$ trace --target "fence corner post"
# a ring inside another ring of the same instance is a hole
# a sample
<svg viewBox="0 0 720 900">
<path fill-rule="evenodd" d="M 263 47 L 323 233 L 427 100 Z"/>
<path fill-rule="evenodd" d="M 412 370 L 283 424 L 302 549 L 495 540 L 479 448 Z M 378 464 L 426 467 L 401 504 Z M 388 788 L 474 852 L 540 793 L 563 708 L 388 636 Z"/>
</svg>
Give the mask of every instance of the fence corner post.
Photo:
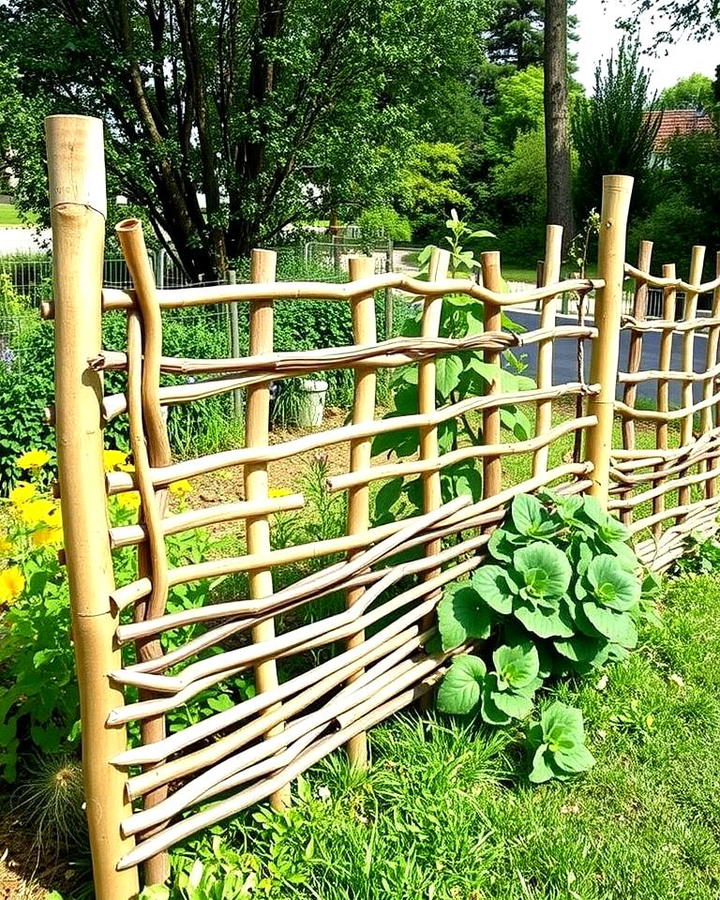
<svg viewBox="0 0 720 900">
<path fill-rule="evenodd" d="M 603 179 L 602 203 L 598 250 L 598 277 L 604 281 L 604 286 L 596 291 L 594 319 L 598 334 L 593 344 L 590 371 L 590 383 L 599 385 L 599 393 L 589 398 L 588 413 L 597 417 L 597 423 L 589 431 L 585 458 L 593 464 L 592 483 L 589 493 L 598 499 L 603 506 L 607 506 L 609 490 L 610 462 L 612 447 L 615 397 L 617 386 L 621 317 L 628 214 L 634 179 L 626 175 L 605 175 Z"/>
<path fill-rule="evenodd" d="M 82 721 L 83 774 L 96 897 L 100 900 L 128 900 L 138 894 L 138 869 L 116 870 L 117 863 L 134 845 L 134 840 L 121 835 L 121 822 L 133 812 L 125 794 L 126 774 L 109 761 L 127 748 L 125 728 L 107 726 L 109 710 L 124 704 L 123 692 L 112 683 L 108 673 L 121 667 L 120 651 L 114 639 L 118 619 L 109 599 L 114 583 L 106 509 L 101 406 L 102 378 L 87 364 L 101 349 L 102 290 L 106 202 L 103 132 L 101 119 L 61 114 L 45 120 L 53 242 L 55 321 L 56 428 L 59 479 L 73 632 Z"/>
</svg>

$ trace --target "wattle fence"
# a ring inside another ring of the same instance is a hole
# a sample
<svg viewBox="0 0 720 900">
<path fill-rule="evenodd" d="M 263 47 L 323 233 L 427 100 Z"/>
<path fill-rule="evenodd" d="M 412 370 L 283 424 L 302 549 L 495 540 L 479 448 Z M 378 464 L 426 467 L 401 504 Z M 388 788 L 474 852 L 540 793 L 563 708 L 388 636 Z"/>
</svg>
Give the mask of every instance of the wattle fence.
<svg viewBox="0 0 720 900">
<path fill-rule="evenodd" d="M 367 764 L 367 730 L 433 691 L 452 654 L 425 649 L 435 633 L 435 609 L 444 586 L 480 566 L 489 536 L 515 495 L 549 487 L 562 494 L 589 492 L 618 513 L 636 535 L 638 553 L 649 567 L 661 570 L 680 554 L 690 531 L 708 534 L 715 528 L 720 454 L 717 402 L 720 279 L 701 286 L 702 250 L 695 247 L 689 283 L 681 283 L 667 267 L 661 279 L 650 276 L 650 245 L 644 243 L 637 269 L 623 262 L 632 178 L 611 175 L 604 178 L 598 279 L 560 281 L 561 229 L 549 226 L 543 286 L 520 293 L 503 293 L 498 253 L 482 254 L 482 284 L 447 278 L 448 255 L 436 252 L 428 282 L 393 273 L 374 275 L 370 260 L 354 258 L 348 284 L 275 282 L 275 253 L 259 250 L 252 254 L 251 283 L 158 291 L 137 220 L 126 220 L 116 229 L 133 282 L 132 290 L 102 290 L 105 196 L 101 123 L 85 117 L 50 117 L 47 128 L 54 248 L 54 301 L 43 309 L 56 327 L 56 423 L 61 497 L 82 708 L 85 779 L 97 897 L 124 900 L 136 894 L 141 863 L 149 883 L 166 877 L 166 851 L 181 840 L 268 797 L 277 807 L 289 801 L 289 785 L 302 771 L 343 745 L 356 765 Z M 347 447 L 347 471 L 329 478 L 327 491 L 347 493 L 347 533 L 323 541 L 273 548 L 276 513 L 304 507 L 303 494 L 271 495 L 267 465 L 331 446 Z M 270 384 L 332 368 L 354 371 L 354 401 L 349 422 L 274 442 L 269 433 Z M 247 304 L 251 353 L 245 358 L 198 360 L 164 357 L 163 311 L 210 304 Z M 245 392 L 246 445 L 180 462 L 172 459 L 162 408 L 240 389 Z M 355 343 L 308 352 L 273 352 L 273 313 L 276 300 L 302 304 L 306 297 L 351 307 Z M 168 564 L 166 536 L 223 522 L 244 523 L 246 553 L 173 567 Z M 231 467 L 243 467 L 244 496 L 235 502 L 175 514 L 169 509 L 168 485 Z M 169 734 L 165 715 L 249 672 L 254 676 L 254 696 Z M 406 292 L 422 307 L 421 336 L 377 340 L 375 293 L 387 289 Z M 393 477 L 421 477 L 422 507 L 378 526 L 370 514 L 374 486 Z M 231 574 L 247 575 L 247 595 L 168 612 L 168 596 L 181 585 Z M 485 393 L 438 405 L 438 380 L 448 358 L 497 372 Z M 391 418 L 378 416 L 378 372 L 402 367 L 416 367 L 417 408 Z M 103 472 L 103 424 L 121 415 L 127 417 L 135 470 Z M 472 303 L 482 314 L 483 330 L 460 338 L 442 337 L 443 308 L 449 303 Z M 500 375 L 506 350 L 533 351 L 535 388 L 503 389 Z M 418 453 L 373 464 L 372 438 L 410 430 L 420 435 Z M 481 495 L 443 496 L 443 472 L 465 460 L 483 474 Z M 139 491 L 139 524 L 108 528 L 107 496 Z M 482 443 L 447 447 L 440 441 L 444 424 L 470 416 L 482 424 Z M 101 318 L 110 309 L 127 315 L 127 346 L 121 353 L 102 350 Z M 501 433 L 503 411 L 516 405 L 532 411 L 532 434 L 513 440 Z M 114 584 L 112 554 L 126 547 L 137 547 L 138 575 L 131 583 Z M 319 570 L 279 588 L 277 573 L 300 560 L 325 560 Z M 522 333 L 504 328 L 504 313 L 541 304 L 537 320 Z M 338 610 L 308 624 L 297 612 L 332 594 L 344 598 Z M 581 297 L 577 322 L 557 318 L 561 296 L 570 291 Z M 648 287 L 663 292 L 663 319 L 645 319 Z M 102 372 L 125 372 L 123 392 L 104 396 Z M 633 315 L 621 318 L 625 276 L 635 282 Z M 554 381 L 558 358 L 574 359 L 574 377 Z M 713 293 L 711 317 L 696 317 L 698 295 Z M 194 382 L 160 386 L 163 373 L 193 375 Z M 525 458 L 527 473 L 513 481 L 507 461 Z M 676 291 L 686 292 L 683 321 L 674 321 Z M 706 341 L 703 371 L 692 371 L 700 341 Z M 138 724 L 141 743 L 128 746 L 126 727 Z M 593 291 L 594 320 L 586 319 L 584 299 Z M 628 360 L 620 372 L 621 339 L 628 342 Z M 680 363 L 674 368 L 673 344 L 679 342 Z M 657 348 L 657 358 L 648 369 L 645 358 Z M 646 384 L 655 385 L 649 404 Z"/>
</svg>

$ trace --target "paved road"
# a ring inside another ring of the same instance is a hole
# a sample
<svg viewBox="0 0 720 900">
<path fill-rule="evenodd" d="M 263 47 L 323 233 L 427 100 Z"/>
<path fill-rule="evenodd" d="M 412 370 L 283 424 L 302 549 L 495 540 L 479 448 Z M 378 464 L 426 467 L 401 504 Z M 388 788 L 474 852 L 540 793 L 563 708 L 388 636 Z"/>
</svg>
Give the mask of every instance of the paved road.
<svg viewBox="0 0 720 900">
<path fill-rule="evenodd" d="M 555 383 L 573 382 L 577 380 L 577 342 L 573 340 L 555 341 L 553 377 Z M 653 369 L 658 367 L 660 333 L 656 332 L 644 333 L 641 369 Z M 706 353 L 707 343 L 706 332 L 696 332 L 694 352 L 694 372 L 703 372 L 706 368 Z M 540 316 L 536 313 L 524 310 L 514 310 L 509 313 L 510 318 L 529 329 L 536 328 Z M 672 360 L 671 369 L 681 370 L 681 336 L 677 332 L 673 336 Z M 620 360 L 620 370 L 627 371 L 629 332 L 623 331 L 621 335 Z M 535 373 L 537 346 L 531 345 L 519 351 L 526 356 L 530 375 Z M 654 401 L 658 382 L 652 381 L 639 385 L 639 395 Z M 680 391 L 678 382 L 670 382 L 670 405 L 679 405 Z M 573 317 L 559 317 L 558 324 L 574 324 L 577 320 Z M 589 378 L 589 365 L 590 345 L 586 342 L 586 378 Z M 694 389 L 695 400 L 701 399 L 702 388 L 701 384 L 695 384 Z M 619 386 L 618 397 L 622 391 L 622 386 Z"/>
</svg>

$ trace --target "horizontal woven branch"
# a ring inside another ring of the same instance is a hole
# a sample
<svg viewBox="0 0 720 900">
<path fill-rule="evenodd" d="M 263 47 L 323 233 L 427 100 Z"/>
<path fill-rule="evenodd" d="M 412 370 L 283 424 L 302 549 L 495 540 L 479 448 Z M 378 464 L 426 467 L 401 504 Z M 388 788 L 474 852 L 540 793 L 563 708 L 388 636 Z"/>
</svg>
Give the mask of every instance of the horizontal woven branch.
<svg viewBox="0 0 720 900">
<path fill-rule="evenodd" d="M 641 270 L 626 262 L 624 269 L 626 275 L 633 278 L 638 282 L 652 287 L 678 290 L 684 292 L 690 292 L 698 294 L 708 293 L 715 290 L 720 287 L 720 277 L 714 279 L 708 282 L 697 284 L 691 284 L 679 278 L 665 278 L 651 275 L 650 273 Z"/>
<path fill-rule="evenodd" d="M 118 869 L 125 869 L 136 865 L 202 829 L 225 819 L 262 800 L 289 783 L 317 762 L 348 741 L 354 735 L 365 731 L 418 699 L 431 690 L 444 671 L 440 669 L 420 683 L 325 737 L 320 738 L 308 748 L 291 748 L 283 759 L 275 758 L 275 764 L 281 771 L 256 785 L 166 828 L 158 834 L 140 843 L 118 862 Z"/>
<path fill-rule="evenodd" d="M 646 320 L 637 320 L 631 316 L 622 316 L 622 326 L 624 330 L 639 332 L 672 331 L 680 333 L 701 330 L 720 326 L 720 318 L 710 317 L 691 318 L 683 321 L 654 319 Z"/>
<path fill-rule="evenodd" d="M 419 339 L 396 338 L 373 345 L 344 347 L 256 356 L 234 359 L 198 360 L 163 357 L 163 372 L 178 374 L 249 371 L 257 374 L 206 380 L 192 384 L 169 385 L 160 388 L 159 397 L 163 405 L 172 405 L 210 397 L 259 384 L 295 377 L 314 372 L 350 368 L 360 364 L 380 368 L 392 368 L 415 363 L 427 358 L 474 350 L 519 348 L 552 339 L 589 339 L 595 336 L 597 329 L 577 326 L 558 326 L 551 329 L 540 329 L 521 334 L 507 332 L 483 333 L 460 339 Z M 108 423 L 127 410 L 127 402 L 124 392 L 106 396 L 103 401 L 103 419 Z M 124 369 L 127 363 L 125 354 L 108 352 L 92 361 L 96 369 Z"/>
<path fill-rule="evenodd" d="M 493 292 L 470 280 L 450 279 L 424 281 L 399 273 L 384 273 L 342 284 L 317 282 L 282 282 L 212 286 L 157 291 L 157 299 L 161 309 L 185 308 L 210 304 L 269 299 L 306 300 L 347 300 L 378 291 L 392 289 L 419 296 L 436 296 L 450 294 L 464 294 L 479 300 L 502 306 L 520 305 L 545 300 L 566 292 L 586 293 L 604 286 L 602 279 L 570 279 L 542 288 L 514 293 Z M 105 311 L 116 309 L 132 309 L 136 304 L 134 291 L 103 291 L 103 307 Z M 47 312 L 50 317 L 53 311 L 50 307 Z"/>
<path fill-rule="evenodd" d="M 225 523 L 256 516 L 275 514 L 281 512 L 302 509 L 305 505 L 305 497 L 301 494 L 291 494 L 285 496 L 272 498 L 262 501 L 242 501 L 235 503 L 218 505 L 187 511 L 161 520 L 160 526 L 163 536 L 172 535 L 188 530 L 219 523 Z M 110 528 L 110 541 L 113 549 L 140 544 L 146 539 L 146 528 L 140 524 L 120 526 Z"/>
<path fill-rule="evenodd" d="M 414 428 L 432 427 L 470 412 L 581 394 L 588 395 L 598 394 L 599 386 L 580 383 L 565 383 L 543 390 L 528 390 L 474 397 L 441 407 L 431 414 L 415 414 L 386 418 L 366 423 L 346 425 L 261 448 L 246 447 L 212 454 L 167 466 L 151 469 L 152 483 L 156 488 L 228 467 L 281 460 L 302 453 L 310 452 L 343 442 Z M 135 475 L 128 472 L 110 472 L 107 476 L 108 493 L 112 495 L 136 489 Z"/>
<path fill-rule="evenodd" d="M 720 399 L 720 390 L 709 397 L 690 405 L 669 411 L 655 410 L 643 410 L 630 407 L 620 401 L 616 402 L 615 409 L 621 416 L 635 420 L 665 422 L 683 419 L 703 409 L 714 406 Z"/>
<path fill-rule="evenodd" d="M 213 578 L 264 567 L 273 566 L 360 549 L 395 534 L 401 529 L 421 517 L 414 517 L 370 529 L 362 535 L 354 535 L 275 550 L 267 554 L 232 557 L 179 567 L 170 570 L 167 583 L 171 586 L 205 578 Z M 150 622 L 118 626 L 117 639 L 122 642 L 157 633 L 181 623 L 177 616 L 184 617 L 183 624 L 234 614 L 258 614 L 273 609 L 273 598 L 262 601 L 243 601 L 203 607 L 199 610 L 185 610 L 181 613 L 159 617 Z M 483 500 L 448 518 L 447 526 L 461 525 L 471 527 L 467 522 L 495 508 L 503 506 L 519 493 L 531 492 L 561 479 L 588 475 L 592 470 L 592 464 L 588 461 L 558 466 L 541 475 L 509 488 L 490 498 Z M 145 578 L 116 589 L 110 597 L 119 610 L 147 596 L 151 588 L 150 580 Z M 434 529 L 428 529 L 428 534 L 432 535 Z"/>
</svg>

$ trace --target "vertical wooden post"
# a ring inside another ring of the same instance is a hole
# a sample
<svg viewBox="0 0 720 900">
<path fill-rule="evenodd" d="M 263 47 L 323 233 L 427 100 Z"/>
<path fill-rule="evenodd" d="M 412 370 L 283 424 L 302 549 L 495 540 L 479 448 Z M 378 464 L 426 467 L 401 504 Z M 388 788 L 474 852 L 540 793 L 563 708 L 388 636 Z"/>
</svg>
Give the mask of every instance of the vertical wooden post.
<svg viewBox="0 0 720 900">
<path fill-rule="evenodd" d="M 354 399 L 352 420 L 353 425 L 374 420 L 377 376 L 375 368 L 357 365 L 355 371 Z M 354 341 L 357 345 L 374 344 L 377 339 L 374 291 L 351 299 L 351 310 Z M 370 528 L 370 485 L 366 483 L 348 489 L 347 534 L 363 533 Z M 350 442 L 350 471 L 354 472 L 369 468 L 371 464 L 372 438 L 362 438 Z M 368 760 L 366 734 L 361 732 L 350 739 L 347 745 L 349 761 L 355 767 L 366 768 Z M 374 275 L 374 261 L 372 257 L 353 256 L 349 258 L 349 275 L 351 282 Z M 348 609 L 362 598 L 365 589 L 361 587 L 348 591 L 346 602 Z M 363 643 L 366 637 L 363 630 L 349 637 L 347 644 L 349 650 Z M 362 673 L 358 672 L 350 680 L 357 678 Z"/>
<path fill-rule="evenodd" d="M 393 311 L 394 292 L 392 288 L 386 288 L 384 298 L 384 339 L 388 340 L 393 337 L 393 329 L 394 325 L 393 318 L 394 309 Z M 389 240 L 386 255 L 386 273 L 390 273 L 394 271 L 394 244 L 392 240 Z"/>
<path fill-rule="evenodd" d="M 133 812 L 123 793 L 127 776 L 108 761 L 126 749 L 125 728 L 105 726 L 109 710 L 124 704 L 122 692 L 111 684 L 108 673 L 121 667 L 120 653 L 114 639 L 118 619 L 109 602 L 114 581 L 105 504 L 105 484 L 101 422 L 102 380 L 87 364 L 101 349 L 101 296 L 106 208 L 106 196 L 102 123 L 98 119 L 79 116 L 53 116 L 46 119 L 46 131 L 54 262 L 56 391 L 56 426 L 59 476 L 74 643 L 81 704 L 84 781 L 96 896 L 101 900 L 127 900 L 138 893 L 138 869 L 116 872 L 117 861 L 131 850 L 135 841 L 121 836 L 119 823 Z"/>
<path fill-rule="evenodd" d="M 269 441 L 270 383 L 263 383 L 247 388 L 246 433 L 246 447 L 266 447 Z M 273 353 L 273 300 L 255 300 L 250 303 L 249 322 L 249 355 Z M 247 518 L 246 531 L 248 554 L 267 553 L 271 547 L 268 515 Z M 244 469 L 245 495 L 247 500 L 266 500 L 268 496 L 268 476 L 266 463 L 247 464 Z M 255 249 L 251 256 L 251 282 L 266 283 L 275 281 L 277 256 L 274 251 Z M 273 594 L 272 570 L 268 567 L 248 573 L 248 587 L 250 599 L 258 600 Z M 269 691 L 278 686 L 277 665 L 273 658 L 256 663 L 255 669 L 256 689 L 258 693 Z M 252 628 L 252 639 L 255 644 L 270 641 L 275 637 L 275 623 L 273 618 L 269 618 Z M 271 796 L 273 808 L 281 809 L 290 801 L 290 789 L 288 785 Z M 271 737 L 284 729 L 282 723 L 267 732 L 266 737 Z M 278 706 L 272 706 L 265 713 L 276 710 Z"/>
<path fill-rule="evenodd" d="M 642 359 L 643 337 L 643 331 L 631 331 L 629 340 L 628 363 L 627 369 L 628 373 L 633 374 L 639 371 Z M 637 282 L 633 300 L 632 315 L 638 321 L 645 320 L 647 313 L 647 304 L 648 288 L 646 282 Z M 653 242 L 644 240 L 640 243 L 637 268 L 643 271 L 650 272 Z M 622 423 L 623 445 L 626 449 L 635 450 L 635 421 L 630 418 L 624 418 Z M 623 399 L 625 404 L 631 408 L 635 407 L 638 387 L 636 383 L 630 382 L 625 385 Z M 631 525 L 633 514 L 632 509 L 622 511 L 621 519 L 626 526 Z M 632 486 L 622 493 L 624 498 L 629 498 L 632 494 Z"/>
<path fill-rule="evenodd" d="M 708 329 L 706 359 L 706 371 L 714 368 L 718 361 L 718 351 L 720 339 L 720 326 L 714 326 Z M 701 422 L 701 433 L 705 435 L 718 425 L 714 415 L 717 411 L 717 403 L 714 410 L 712 406 L 708 406 L 702 411 Z M 709 400 L 715 391 L 717 382 L 716 377 L 708 377 L 703 384 L 703 400 Z M 713 292 L 711 316 L 716 319 L 720 316 L 720 287 Z M 717 491 L 717 478 L 711 478 L 706 483 L 705 491 L 707 499 L 715 498 Z M 716 255 L 716 277 L 720 277 L 720 251 Z M 717 456 L 707 461 L 706 466 L 708 470 L 714 468 Z"/>
<path fill-rule="evenodd" d="M 658 359 L 658 370 L 665 372 L 671 369 L 673 334 L 672 330 L 666 329 L 661 332 Z M 674 321 L 676 310 L 676 288 L 665 288 L 663 292 L 663 300 L 662 319 L 668 321 Z M 659 378 L 657 384 L 657 410 L 666 414 L 669 410 L 669 380 L 665 378 Z M 668 449 L 668 421 L 666 418 L 658 421 L 656 429 L 656 448 L 663 450 Z M 655 516 L 665 510 L 665 493 L 653 498 L 652 512 Z M 674 264 L 667 264 L 662 266 L 662 277 L 672 280 L 676 279 L 676 268 Z M 657 468 L 657 479 L 653 481 L 652 486 L 656 488 L 664 478 L 663 470 L 668 464 L 661 463 Z M 657 540 L 661 535 L 663 530 L 662 521 L 653 525 L 653 534 Z"/>
<path fill-rule="evenodd" d="M 502 484 L 502 459 L 498 456 L 484 456 L 483 461 L 483 497 L 490 498 L 500 492 Z M 484 286 L 494 292 L 502 291 L 502 281 L 500 263 L 500 255 L 498 251 L 487 251 L 481 254 L 481 261 Z M 501 434 L 500 407 L 483 410 L 483 441 L 485 445 L 499 443 Z M 498 332 L 502 330 L 502 311 L 499 305 L 486 301 L 484 305 L 484 331 L 489 332 Z M 499 368 L 501 357 L 500 351 L 487 349 L 484 353 L 484 361 Z M 496 394 L 501 392 L 500 375 L 499 371 L 497 379 L 490 387 L 488 394 Z"/>
<path fill-rule="evenodd" d="M 229 335 L 230 353 L 231 357 L 236 358 L 240 356 L 239 325 L 238 303 L 231 303 L 228 305 L 229 325 Z M 237 419 L 241 418 L 242 412 L 242 398 L 240 389 L 235 389 L 232 393 L 233 416 Z M 228 271 L 228 283 L 232 285 L 236 284 L 237 275 L 235 270 Z"/>
<path fill-rule="evenodd" d="M 591 382 L 600 384 L 599 394 L 590 398 L 588 405 L 588 413 L 597 417 L 597 424 L 589 430 L 586 453 L 586 457 L 593 465 L 591 493 L 606 507 L 608 498 L 614 415 L 614 406 L 617 381 L 627 222 L 634 178 L 624 175 L 605 175 L 603 179 L 603 191 L 598 256 L 598 275 L 606 284 L 596 293 L 594 319 L 599 334 L 593 343 L 590 373 Z"/>
<path fill-rule="evenodd" d="M 165 612 L 168 594 L 168 572 L 166 548 L 160 522 L 167 512 L 168 494 L 166 489 L 155 490 L 150 481 L 150 467 L 168 466 L 171 462 L 171 449 L 159 397 L 162 345 L 162 317 L 157 297 L 154 276 L 146 248 L 141 223 L 136 219 L 126 219 L 117 224 L 116 232 L 134 287 L 140 316 L 133 312 L 128 317 L 128 368 L 127 385 L 129 436 L 141 500 L 141 521 L 147 533 L 147 540 L 138 547 L 138 576 L 150 578 L 152 585 L 151 595 L 134 606 L 134 621 L 143 621 L 161 616 Z M 145 862 L 143 872 L 146 885 L 163 883 L 169 876 L 169 859 L 167 853 L 160 853 Z M 149 744 L 163 740 L 166 736 L 165 719 L 163 714 L 147 718 L 140 723 L 142 743 Z M 163 652 L 160 640 L 155 636 L 136 642 L 137 661 L 157 659 Z M 144 795 L 143 808 L 150 808 L 162 802 L 169 792 L 165 784 Z M 151 692 L 140 691 L 143 700 L 154 696 Z"/>
<path fill-rule="evenodd" d="M 555 283 L 559 280 L 562 254 L 562 245 L 563 227 L 556 225 L 548 225 L 546 229 L 546 254 L 542 269 L 542 279 L 538 286 L 545 286 Z M 553 338 L 543 340 L 539 345 L 537 353 L 537 389 L 545 389 L 551 386 L 553 381 Z M 552 425 L 552 400 L 538 401 L 536 413 L 535 434 L 539 436 L 545 433 Z M 554 328 L 556 321 L 558 296 L 541 301 L 541 312 L 539 328 L 544 329 Z M 549 446 L 538 448 L 533 458 L 533 478 L 547 471 L 548 466 Z"/>
<path fill-rule="evenodd" d="M 693 373 L 694 366 L 695 328 L 683 332 L 681 348 L 681 367 L 684 373 Z M 697 245 L 692 248 L 689 276 L 689 284 L 698 285 L 702 282 L 702 275 L 706 247 Z M 681 420 L 680 437 L 680 447 L 687 447 L 693 443 L 693 414 L 689 413 Z M 698 296 L 697 291 L 687 291 L 683 308 L 683 321 L 688 322 L 696 318 Z M 694 397 L 694 384 L 691 380 L 682 384 L 681 393 L 681 407 L 687 407 L 692 406 Z M 678 505 L 683 506 L 690 502 L 690 486 L 685 486 L 678 489 Z M 684 516 L 678 516 L 678 522 L 683 520 Z"/>
<path fill-rule="evenodd" d="M 418 364 L 418 413 L 423 414 L 433 414 L 436 408 L 437 365 L 435 356 L 421 360 Z M 422 337 L 431 339 L 439 336 L 443 303 L 443 295 L 425 297 L 422 319 L 421 330 Z M 435 510 L 442 505 L 441 483 L 441 473 L 436 469 L 421 474 L 423 490 L 423 512 L 427 513 Z M 421 460 L 437 460 L 439 454 L 438 431 L 436 424 L 419 428 L 419 454 Z M 428 281 L 438 281 L 447 277 L 450 260 L 449 251 L 435 249 L 431 256 L 428 275 Z M 425 557 L 433 557 L 441 550 L 441 540 L 437 539 L 425 544 Z M 430 627 L 435 623 L 435 615 L 433 611 L 423 619 L 422 626 L 424 630 Z M 440 568 L 432 568 L 425 573 L 424 580 L 430 580 L 438 575 Z M 440 592 L 433 594 L 425 599 L 435 596 L 439 598 Z"/>
</svg>

